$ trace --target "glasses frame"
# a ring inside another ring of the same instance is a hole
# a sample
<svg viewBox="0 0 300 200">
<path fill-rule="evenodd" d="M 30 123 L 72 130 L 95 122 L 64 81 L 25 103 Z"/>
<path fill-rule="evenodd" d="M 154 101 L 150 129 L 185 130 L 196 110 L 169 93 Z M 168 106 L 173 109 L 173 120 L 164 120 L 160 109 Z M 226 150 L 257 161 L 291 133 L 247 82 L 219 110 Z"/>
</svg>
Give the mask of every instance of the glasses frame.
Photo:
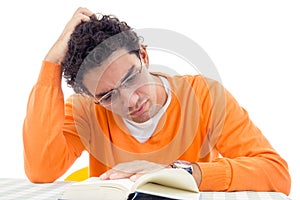
<svg viewBox="0 0 300 200">
<path fill-rule="evenodd" d="M 132 74 L 124 80 L 116 87 L 98 99 L 98 98 L 94 96 L 94 103 L 97 104 L 101 105 L 105 107 L 107 107 L 113 104 L 117 99 L 109 101 L 111 102 L 109 103 L 103 103 L 105 98 L 108 98 L 110 95 L 110 97 L 120 93 L 119 90 L 123 88 L 129 88 L 132 86 L 128 86 L 131 84 L 128 84 L 129 80 L 133 78 L 133 77 L 137 78 L 137 76 L 141 74 L 143 69 L 143 65 L 141 59 L 139 59 L 140 63 L 140 69 L 136 71 L 136 72 Z"/>
</svg>

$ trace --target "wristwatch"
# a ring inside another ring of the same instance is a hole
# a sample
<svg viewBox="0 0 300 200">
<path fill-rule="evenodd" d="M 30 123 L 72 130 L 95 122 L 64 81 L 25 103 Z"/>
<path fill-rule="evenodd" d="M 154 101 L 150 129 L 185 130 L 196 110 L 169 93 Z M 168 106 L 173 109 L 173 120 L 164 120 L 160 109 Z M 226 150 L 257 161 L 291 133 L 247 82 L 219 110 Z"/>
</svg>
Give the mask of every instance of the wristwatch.
<svg viewBox="0 0 300 200">
<path fill-rule="evenodd" d="M 175 161 L 171 164 L 169 165 L 173 168 L 180 168 L 185 170 L 191 174 L 193 174 L 193 170 L 192 163 L 188 161 L 182 160 L 177 160 Z"/>
</svg>

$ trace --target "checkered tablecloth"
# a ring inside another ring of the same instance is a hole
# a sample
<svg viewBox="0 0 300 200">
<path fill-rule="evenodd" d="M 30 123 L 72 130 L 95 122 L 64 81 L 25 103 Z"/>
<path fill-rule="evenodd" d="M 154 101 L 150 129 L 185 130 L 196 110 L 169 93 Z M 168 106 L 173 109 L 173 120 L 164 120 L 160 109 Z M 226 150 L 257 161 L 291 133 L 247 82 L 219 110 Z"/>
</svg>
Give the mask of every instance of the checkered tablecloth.
<svg viewBox="0 0 300 200">
<path fill-rule="evenodd" d="M 63 182 L 63 181 L 47 184 L 34 184 L 25 179 L 11 179 L 0 178 L 0 200 L 56 200 L 61 196 L 63 192 L 68 186 L 72 184 L 71 182 Z"/>
<path fill-rule="evenodd" d="M 201 193 L 200 200 L 204 200 L 208 199 L 215 200 L 292 200 L 285 195 L 281 193 L 273 192 L 252 192 L 248 191 L 250 192 L 205 192 Z"/>
<path fill-rule="evenodd" d="M 62 195 L 63 191 L 73 183 L 67 182 L 60 181 L 48 184 L 34 184 L 25 179 L 12 179 L 0 178 L 0 200 L 55 200 L 59 199 Z M 201 192 L 200 200 L 205 200 L 292 200 L 281 193 L 267 192 Z"/>
</svg>

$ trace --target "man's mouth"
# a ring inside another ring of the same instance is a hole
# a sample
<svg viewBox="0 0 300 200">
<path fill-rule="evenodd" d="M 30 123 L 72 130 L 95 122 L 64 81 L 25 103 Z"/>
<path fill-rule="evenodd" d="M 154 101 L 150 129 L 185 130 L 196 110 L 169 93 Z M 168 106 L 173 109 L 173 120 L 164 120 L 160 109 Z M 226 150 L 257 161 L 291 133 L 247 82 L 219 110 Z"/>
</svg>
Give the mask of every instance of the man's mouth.
<svg viewBox="0 0 300 200">
<path fill-rule="evenodd" d="M 148 101 L 146 101 L 140 105 L 135 109 L 129 113 L 130 116 L 134 118 L 135 117 L 137 117 L 143 114 L 146 110 L 146 106 Z"/>
</svg>

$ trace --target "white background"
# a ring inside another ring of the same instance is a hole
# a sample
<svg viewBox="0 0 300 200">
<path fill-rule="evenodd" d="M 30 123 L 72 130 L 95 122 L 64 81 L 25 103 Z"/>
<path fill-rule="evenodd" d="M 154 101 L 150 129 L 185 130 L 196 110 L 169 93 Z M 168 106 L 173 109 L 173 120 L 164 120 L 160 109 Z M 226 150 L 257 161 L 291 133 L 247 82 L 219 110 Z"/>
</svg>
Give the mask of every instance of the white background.
<svg viewBox="0 0 300 200">
<path fill-rule="evenodd" d="M 31 1 L 12 0 L 1 1 L 0 24 L 1 75 L 0 82 L 1 89 L 0 108 L 1 113 L 0 150 L 1 163 L 0 168 L 0 177 L 18 177 L 25 178 L 23 166 L 22 125 L 26 110 L 26 106 L 29 93 L 37 78 L 42 60 L 47 52 L 61 32 L 64 26 L 78 6 L 86 7 L 95 12 L 101 12 L 105 14 L 114 14 L 135 28 L 164 28 L 178 32 L 195 41 L 203 48 L 213 61 L 219 72 L 225 86 L 249 113 L 251 118 L 263 132 L 277 150 L 288 161 L 292 178 L 292 189 L 290 197 L 294 199 L 300 198 L 300 188 L 299 158 L 300 146 L 296 136 L 300 133 L 299 125 L 300 101 L 300 80 L 299 76 L 300 58 L 300 4 L 296 1 L 254 0 L 250 1 L 232 0 L 221 1 L 212 0 L 204 2 L 200 1 L 169 1 L 165 0 L 137 1 L 65 0 Z M 72 169 L 87 165 L 87 153 L 83 155 Z M 63 84 L 66 95 L 72 91 Z"/>
</svg>

